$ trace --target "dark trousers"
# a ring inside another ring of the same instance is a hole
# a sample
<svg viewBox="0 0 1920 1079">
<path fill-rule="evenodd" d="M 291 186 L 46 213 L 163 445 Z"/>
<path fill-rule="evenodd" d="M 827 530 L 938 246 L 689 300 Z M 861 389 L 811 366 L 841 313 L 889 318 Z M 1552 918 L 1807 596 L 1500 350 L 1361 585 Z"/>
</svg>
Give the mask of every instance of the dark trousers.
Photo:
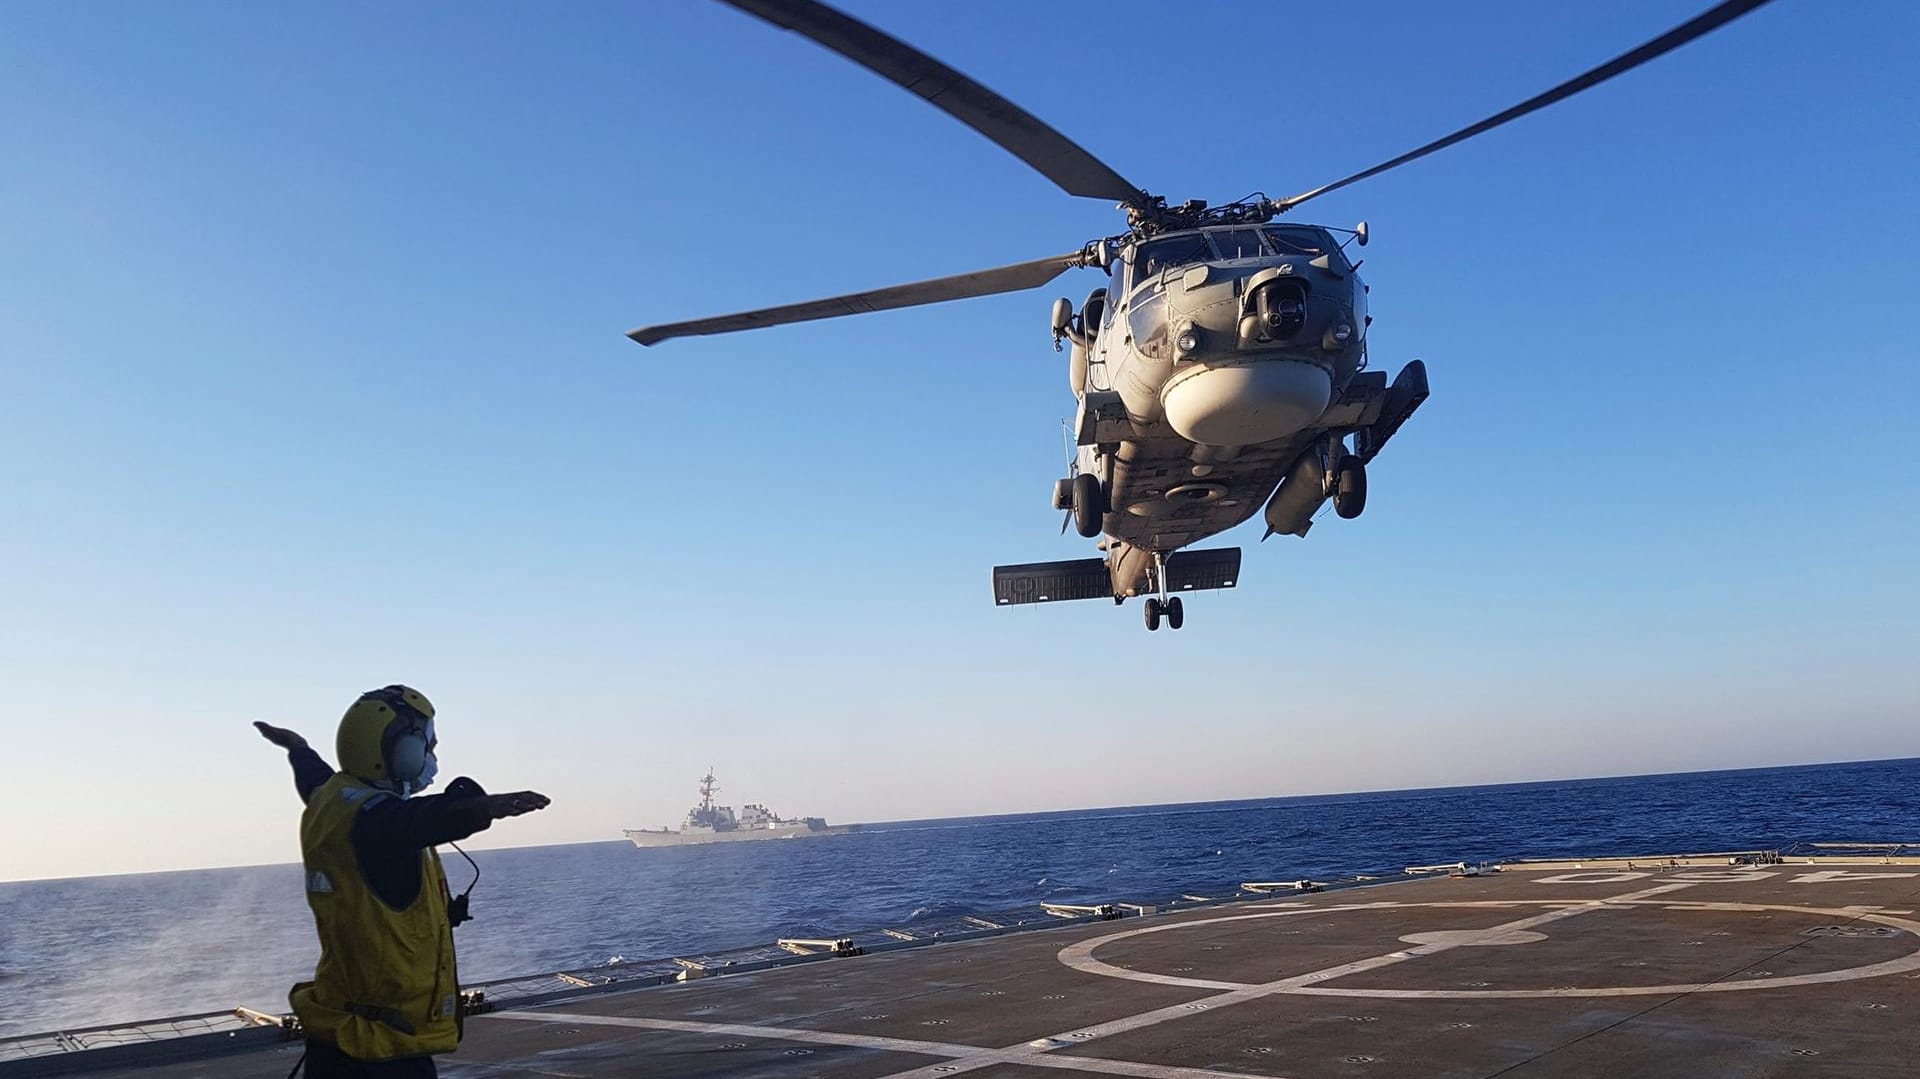
<svg viewBox="0 0 1920 1079">
<path fill-rule="evenodd" d="M 347 1055 L 332 1043 L 310 1038 L 307 1042 L 305 1073 L 308 1079 L 438 1079 L 433 1056 L 425 1056 L 382 1061 L 361 1061 Z"/>
</svg>

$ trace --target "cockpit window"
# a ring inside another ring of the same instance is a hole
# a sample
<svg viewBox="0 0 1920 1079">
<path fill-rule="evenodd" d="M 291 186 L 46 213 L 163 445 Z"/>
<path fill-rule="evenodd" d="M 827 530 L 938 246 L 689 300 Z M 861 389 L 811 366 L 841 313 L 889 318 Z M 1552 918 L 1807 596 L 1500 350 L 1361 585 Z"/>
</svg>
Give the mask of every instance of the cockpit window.
<svg viewBox="0 0 1920 1079">
<path fill-rule="evenodd" d="M 1220 230 L 1209 233 L 1219 257 L 1223 259 L 1238 259 L 1260 257 L 1263 253 L 1259 230 L 1249 229 Z"/>
<path fill-rule="evenodd" d="M 1293 226 L 1271 226 L 1264 230 L 1276 253 L 1283 255 L 1303 255 L 1316 256 L 1326 253 L 1329 248 L 1326 234 L 1316 229 Z"/>
<path fill-rule="evenodd" d="M 1205 235 L 1201 233 L 1186 233 L 1152 241 L 1141 246 L 1136 253 L 1133 281 L 1137 285 L 1157 280 L 1162 271 L 1168 268 L 1204 261 L 1212 257 Z"/>
</svg>

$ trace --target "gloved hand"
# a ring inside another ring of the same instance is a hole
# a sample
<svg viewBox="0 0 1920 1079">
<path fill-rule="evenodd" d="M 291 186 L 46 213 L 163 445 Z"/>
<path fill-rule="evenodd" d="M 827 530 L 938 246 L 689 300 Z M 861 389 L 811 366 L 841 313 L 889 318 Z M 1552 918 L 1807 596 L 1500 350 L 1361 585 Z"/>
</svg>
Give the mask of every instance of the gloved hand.
<svg viewBox="0 0 1920 1079">
<path fill-rule="evenodd" d="M 491 816 L 496 819 L 520 815 L 547 807 L 551 800 L 539 793 L 530 791 L 522 791 L 508 794 L 487 796 L 487 807 Z"/>
<path fill-rule="evenodd" d="M 253 725 L 267 741 L 279 747 L 290 751 L 307 747 L 308 743 L 301 735 L 289 729 L 276 727 L 261 721 L 254 721 Z"/>
</svg>

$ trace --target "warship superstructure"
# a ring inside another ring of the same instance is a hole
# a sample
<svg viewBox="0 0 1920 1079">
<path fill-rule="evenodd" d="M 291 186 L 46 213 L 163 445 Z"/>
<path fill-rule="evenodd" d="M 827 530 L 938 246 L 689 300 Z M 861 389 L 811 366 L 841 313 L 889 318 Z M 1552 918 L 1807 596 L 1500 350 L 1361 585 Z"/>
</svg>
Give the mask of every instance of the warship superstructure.
<svg viewBox="0 0 1920 1079">
<path fill-rule="evenodd" d="M 712 796 L 720 790 L 715 785 L 715 777 L 710 768 L 701 781 L 699 803 L 688 811 L 680 829 L 626 829 L 623 834 L 639 848 L 740 841 L 815 837 L 847 833 L 858 829 L 857 825 L 833 827 L 820 817 L 781 818 L 761 804 L 747 804 L 737 816 L 731 807 L 716 805 Z"/>
</svg>

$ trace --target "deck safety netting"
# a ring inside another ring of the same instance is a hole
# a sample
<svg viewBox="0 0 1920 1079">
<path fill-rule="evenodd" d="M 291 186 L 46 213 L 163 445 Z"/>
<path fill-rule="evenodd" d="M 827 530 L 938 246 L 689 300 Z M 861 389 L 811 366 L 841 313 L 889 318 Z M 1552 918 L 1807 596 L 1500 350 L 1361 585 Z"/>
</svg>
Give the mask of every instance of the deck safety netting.
<svg viewBox="0 0 1920 1079">
<path fill-rule="evenodd" d="M 233 1034 L 258 1028 L 260 1022 L 239 1011 L 225 1011 L 74 1030 L 0 1039 L 0 1063 L 16 1060 L 94 1049 L 171 1041 L 179 1038 L 200 1035 Z"/>
</svg>

